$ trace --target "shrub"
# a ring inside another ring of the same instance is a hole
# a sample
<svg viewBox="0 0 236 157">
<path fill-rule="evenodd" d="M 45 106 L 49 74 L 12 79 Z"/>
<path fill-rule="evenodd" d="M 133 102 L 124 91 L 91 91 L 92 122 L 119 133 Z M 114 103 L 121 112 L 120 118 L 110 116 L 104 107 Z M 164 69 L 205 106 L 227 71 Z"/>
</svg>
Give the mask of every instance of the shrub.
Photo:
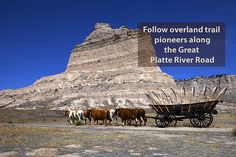
<svg viewBox="0 0 236 157">
<path fill-rule="evenodd" d="M 236 128 L 234 129 L 233 130 L 233 136 L 236 136 Z"/>
<path fill-rule="evenodd" d="M 83 125 L 83 121 L 79 120 L 81 121 L 77 121 L 75 125 L 80 126 L 78 125 Z"/>
</svg>

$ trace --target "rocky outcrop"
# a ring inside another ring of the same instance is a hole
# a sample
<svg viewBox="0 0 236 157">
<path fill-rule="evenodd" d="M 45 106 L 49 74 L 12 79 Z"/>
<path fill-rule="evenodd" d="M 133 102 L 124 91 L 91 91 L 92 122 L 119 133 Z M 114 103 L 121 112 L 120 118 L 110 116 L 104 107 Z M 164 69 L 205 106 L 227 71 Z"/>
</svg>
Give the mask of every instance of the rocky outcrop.
<svg viewBox="0 0 236 157">
<path fill-rule="evenodd" d="M 76 45 L 72 51 L 66 71 L 66 72 L 81 71 L 101 71 L 122 69 L 129 68 L 136 68 L 139 66 L 138 63 L 141 59 L 146 58 L 151 59 L 147 56 L 155 56 L 155 49 L 153 48 L 150 36 L 146 34 L 142 34 L 136 30 L 129 29 L 123 26 L 117 29 L 112 29 L 109 24 L 97 23 L 95 29 L 85 40 L 82 44 Z M 156 67 L 154 71 L 161 72 L 159 68 L 160 67 Z M 138 57 L 141 53 L 145 55 L 139 58 Z M 139 44 L 140 45 L 145 45 L 143 46 L 138 46 L 138 44 L 138 42 L 143 42 Z M 147 67 L 154 66 L 154 64 Z M 144 52 L 140 51 L 146 51 Z"/>
<path fill-rule="evenodd" d="M 6 90 L 0 91 L 0 107 L 7 107 L 22 108 L 26 109 L 39 108 L 62 109 L 70 106 L 75 107 L 114 106 L 114 105 L 125 106 L 138 106 L 147 107 L 148 103 L 145 98 L 144 93 L 149 90 L 157 90 L 158 87 L 163 89 L 171 87 L 177 90 L 176 83 L 172 77 L 162 72 L 159 67 L 145 61 L 156 54 L 151 41 L 151 37 L 147 34 L 142 34 L 138 33 L 138 30 L 133 30 L 123 26 L 117 29 L 112 29 L 109 24 L 100 23 L 95 26 L 94 31 L 87 37 L 83 43 L 75 46 L 71 53 L 67 68 L 65 72 L 55 75 L 42 78 L 38 80 L 31 86 L 15 90 Z M 140 67 L 141 63 L 145 67 Z"/>
</svg>

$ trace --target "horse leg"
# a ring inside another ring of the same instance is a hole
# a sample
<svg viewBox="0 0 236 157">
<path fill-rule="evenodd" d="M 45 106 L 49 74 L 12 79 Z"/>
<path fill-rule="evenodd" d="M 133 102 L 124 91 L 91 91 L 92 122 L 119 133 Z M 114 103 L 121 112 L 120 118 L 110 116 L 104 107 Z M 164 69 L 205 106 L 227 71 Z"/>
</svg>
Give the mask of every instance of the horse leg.
<svg viewBox="0 0 236 157">
<path fill-rule="evenodd" d="M 129 125 L 130 127 L 131 125 L 131 120 L 127 120 L 127 121 Z"/>
<path fill-rule="evenodd" d="M 122 126 L 124 126 L 126 122 L 123 120 L 122 121 Z"/>
<path fill-rule="evenodd" d="M 144 126 L 146 126 L 147 118 L 146 117 L 142 118 L 144 119 Z"/>
<path fill-rule="evenodd" d="M 70 123 L 73 124 L 73 122 L 70 118 Z"/>
<path fill-rule="evenodd" d="M 138 119 L 136 117 L 135 121 L 135 125 L 137 128 L 137 123 Z"/>
</svg>

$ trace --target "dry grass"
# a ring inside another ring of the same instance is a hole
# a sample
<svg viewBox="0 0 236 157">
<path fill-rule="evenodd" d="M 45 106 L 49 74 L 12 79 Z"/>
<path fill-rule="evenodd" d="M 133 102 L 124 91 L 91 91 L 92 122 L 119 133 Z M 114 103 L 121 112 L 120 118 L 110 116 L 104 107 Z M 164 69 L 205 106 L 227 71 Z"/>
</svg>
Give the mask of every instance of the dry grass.
<svg viewBox="0 0 236 157">
<path fill-rule="evenodd" d="M 13 125 L 1 125 L 0 128 L 0 147 L 15 147 L 23 143 L 25 144 L 25 146 L 45 147 L 58 145 L 58 141 L 63 141 L 65 137 L 70 135 L 71 133 L 69 130 L 56 128 L 42 128 L 22 127 L 16 127 Z"/>
<path fill-rule="evenodd" d="M 84 125 L 83 121 L 76 121 L 75 125 L 79 126 Z"/>
<path fill-rule="evenodd" d="M 46 110 L 23 110 L 5 109 L 0 109 L 0 123 L 10 123 L 8 124 L 17 123 L 60 123 L 65 121 L 65 118 L 63 114 L 63 111 L 50 110 L 44 109 Z"/>
<path fill-rule="evenodd" d="M 235 128 L 236 124 L 235 118 L 236 120 L 236 114 L 228 114 L 224 113 L 226 114 L 221 114 L 213 115 L 214 119 L 212 126 L 214 127 L 221 128 Z"/>
<path fill-rule="evenodd" d="M 117 139 L 122 140 L 120 139 L 127 140 L 129 136 L 125 133 L 116 133 L 112 134 L 115 136 L 111 136 L 104 134 L 99 134 L 99 131 L 95 134 L 87 133 L 79 130 L 72 130 L 60 128 L 40 128 L 28 127 L 16 126 L 7 124 L 3 124 L 1 125 L 0 126 L 0 147 L 6 147 L 4 148 L 15 147 L 19 147 L 19 145 L 23 146 L 25 148 L 29 148 L 33 149 L 38 148 L 52 148 L 59 147 L 71 144 L 76 144 L 87 143 L 87 146 L 91 147 L 96 146 L 97 141 L 105 141 L 116 142 Z"/>
</svg>

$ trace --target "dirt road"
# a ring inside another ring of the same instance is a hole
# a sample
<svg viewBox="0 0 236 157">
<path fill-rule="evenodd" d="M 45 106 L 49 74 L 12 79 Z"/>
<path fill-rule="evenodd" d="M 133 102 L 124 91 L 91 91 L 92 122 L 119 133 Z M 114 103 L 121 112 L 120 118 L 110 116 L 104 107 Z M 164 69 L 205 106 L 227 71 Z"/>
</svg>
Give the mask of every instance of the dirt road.
<svg viewBox="0 0 236 157">
<path fill-rule="evenodd" d="M 76 126 L 64 124 L 6 124 L 0 126 L 0 156 L 8 155 L 17 156 L 59 156 L 63 157 L 86 156 L 164 156 L 168 157 L 179 156 L 236 156 L 236 138 L 232 134 L 232 129 L 222 128 L 192 128 L 188 127 L 168 128 L 145 127 L 121 126 L 110 126 L 96 125 Z"/>
</svg>

